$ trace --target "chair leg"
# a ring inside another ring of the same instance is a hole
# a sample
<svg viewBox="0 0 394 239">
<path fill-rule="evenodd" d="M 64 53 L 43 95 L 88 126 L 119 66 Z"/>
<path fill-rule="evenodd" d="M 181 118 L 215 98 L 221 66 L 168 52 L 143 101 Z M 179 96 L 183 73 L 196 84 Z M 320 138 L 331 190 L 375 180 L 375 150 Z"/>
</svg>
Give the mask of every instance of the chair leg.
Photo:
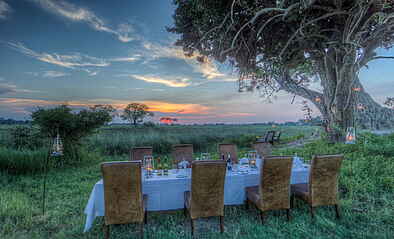
<svg viewBox="0 0 394 239">
<path fill-rule="evenodd" d="M 291 217 L 290 213 L 290 209 L 286 209 L 287 221 L 290 221 Z"/>
<path fill-rule="evenodd" d="M 184 205 L 184 207 L 183 212 L 185 218 L 187 216 L 187 212 L 186 205 Z"/>
<path fill-rule="evenodd" d="M 290 200 L 290 208 L 294 208 L 294 204 L 295 196 L 293 195 L 291 195 Z"/>
<path fill-rule="evenodd" d="M 145 209 L 144 216 L 144 224 L 147 224 L 147 217 L 148 215 L 146 210 Z"/>
<path fill-rule="evenodd" d="M 248 210 L 249 210 L 249 201 L 247 198 L 245 201 L 245 209 Z"/>
<path fill-rule="evenodd" d="M 141 222 L 140 225 L 140 237 L 143 238 L 144 236 L 144 223 Z"/>
<path fill-rule="evenodd" d="M 314 209 L 312 205 L 310 205 L 310 211 L 312 220 L 314 217 L 314 213 L 313 209 Z"/>
<path fill-rule="evenodd" d="M 105 223 L 103 227 L 104 231 L 104 237 L 105 239 L 109 239 L 110 237 L 110 226 L 109 225 L 105 225 Z"/>
<path fill-rule="evenodd" d="M 191 219 L 191 234 L 193 238 L 194 236 L 194 219 Z"/>
<path fill-rule="evenodd" d="M 335 206 L 336 216 L 337 219 L 340 219 L 340 213 L 338 204 L 333 205 Z"/>
<path fill-rule="evenodd" d="M 224 231 L 224 216 L 220 216 L 220 232 L 223 233 Z"/>
<path fill-rule="evenodd" d="M 261 223 L 264 224 L 264 212 L 260 210 L 260 213 Z"/>
</svg>

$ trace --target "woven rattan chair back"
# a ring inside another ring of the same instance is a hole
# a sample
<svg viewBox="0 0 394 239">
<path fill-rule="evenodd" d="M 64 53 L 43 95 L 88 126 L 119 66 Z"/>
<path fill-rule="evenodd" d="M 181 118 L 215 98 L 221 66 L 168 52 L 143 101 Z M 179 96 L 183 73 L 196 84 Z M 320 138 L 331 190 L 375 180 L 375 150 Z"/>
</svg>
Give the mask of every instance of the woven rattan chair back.
<svg viewBox="0 0 394 239">
<path fill-rule="evenodd" d="M 174 145 L 172 148 L 172 157 L 175 163 L 178 163 L 184 160 L 188 161 L 191 164 L 193 160 L 193 145 L 191 144 L 177 144 L 179 145 Z"/>
<path fill-rule="evenodd" d="M 271 156 L 264 158 L 262 164 L 260 182 L 259 188 L 260 200 L 260 207 L 263 211 L 270 210 L 282 209 L 286 209 L 290 208 L 290 184 L 292 164 L 292 160 L 293 160 L 291 156 Z"/>
<path fill-rule="evenodd" d="M 218 145 L 219 156 L 220 158 L 223 154 L 225 156 L 225 160 L 227 160 L 227 156 L 229 152 L 230 154 L 232 163 L 238 163 L 237 148 L 238 147 L 234 144 L 225 144 L 223 143 Z"/>
<path fill-rule="evenodd" d="M 258 142 L 254 144 L 253 145 L 254 150 L 256 150 L 259 156 L 264 157 L 264 158 L 271 155 L 272 151 L 272 145 L 269 143 L 262 142 Z"/>
<path fill-rule="evenodd" d="M 318 156 L 314 156 L 312 160 L 310 173 L 309 180 L 309 189 L 312 205 L 313 207 L 321 205 L 334 205 L 338 204 L 338 198 L 337 194 L 338 190 L 338 178 L 342 161 L 343 159 L 343 155 L 322 155 Z"/>
<path fill-rule="evenodd" d="M 143 162 L 145 156 L 149 155 L 152 156 L 153 152 L 153 148 L 151 147 L 136 147 L 132 149 L 130 153 L 130 162 L 131 160 L 136 161 L 141 161 Z"/>
<path fill-rule="evenodd" d="M 224 216 L 224 185 L 226 170 L 226 163 L 221 160 L 206 160 L 202 161 L 193 161 L 192 166 L 191 192 L 190 213 L 191 218 L 194 219 L 202 217 L 219 216 Z"/>
<path fill-rule="evenodd" d="M 124 161 L 120 162 L 108 162 L 100 164 L 103 178 L 104 190 L 105 214 L 105 225 L 118 224 L 125 224 L 129 223 L 142 222 L 144 218 L 141 177 L 141 161 Z"/>
</svg>

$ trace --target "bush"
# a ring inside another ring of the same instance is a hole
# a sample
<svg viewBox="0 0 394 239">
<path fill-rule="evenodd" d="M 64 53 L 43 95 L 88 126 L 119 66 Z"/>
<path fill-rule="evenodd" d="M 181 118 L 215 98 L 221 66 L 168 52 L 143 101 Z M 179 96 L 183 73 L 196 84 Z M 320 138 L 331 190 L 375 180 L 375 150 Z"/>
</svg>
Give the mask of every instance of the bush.
<svg viewBox="0 0 394 239">
<path fill-rule="evenodd" d="M 39 128 L 21 125 L 12 128 L 9 130 L 10 138 L 11 138 L 9 147 L 11 147 L 15 149 L 30 149 L 32 150 L 37 148 L 41 148 L 47 144 L 48 143 L 39 131 Z"/>
</svg>

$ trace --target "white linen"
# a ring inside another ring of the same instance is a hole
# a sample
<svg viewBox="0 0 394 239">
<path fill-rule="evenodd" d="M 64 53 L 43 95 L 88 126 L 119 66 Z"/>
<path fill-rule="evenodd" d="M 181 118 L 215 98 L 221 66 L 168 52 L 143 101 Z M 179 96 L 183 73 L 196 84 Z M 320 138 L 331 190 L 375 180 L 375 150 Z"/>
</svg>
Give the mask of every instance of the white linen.
<svg viewBox="0 0 394 239">
<path fill-rule="evenodd" d="M 176 170 L 170 170 L 170 174 L 167 176 L 154 176 L 153 178 L 143 179 L 143 194 L 148 194 L 148 200 L 147 207 L 148 211 L 159 211 L 181 209 L 184 207 L 184 192 L 190 190 L 191 181 L 191 177 L 183 178 L 177 178 Z M 245 197 L 245 187 L 256 186 L 259 184 L 259 169 L 249 170 L 248 174 L 244 174 L 235 172 L 227 172 L 225 180 L 224 195 L 224 205 L 239 205 L 244 203 Z M 96 216 L 104 216 L 105 209 L 104 206 L 103 180 L 99 180 L 94 186 L 85 209 L 84 212 L 87 216 L 85 224 L 84 232 L 88 231 L 91 227 Z M 305 165 L 301 167 L 293 165 L 291 180 L 291 184 L 302 183 L 308 182 L 309 166 Z M 259 159 L 256 165 L 260 165 Z"/>
</svg>

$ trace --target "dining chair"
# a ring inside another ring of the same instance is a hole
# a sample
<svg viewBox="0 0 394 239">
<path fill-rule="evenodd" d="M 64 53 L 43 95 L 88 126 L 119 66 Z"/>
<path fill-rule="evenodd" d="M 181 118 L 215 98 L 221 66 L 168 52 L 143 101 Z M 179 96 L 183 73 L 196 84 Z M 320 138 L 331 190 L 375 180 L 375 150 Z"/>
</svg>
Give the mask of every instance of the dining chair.
<svg viewBox="0 0 394 239">
<path fill-rule="evenodd" d="M 148 196 L 142 194 L 141 171 L 141 161 L 120 161 L 118 162 L 106 162 L 101 164 L 101 170 L 103 178 L 104 192 L 105 215 L 104 216 L 104 238 L 110 238 L 110 225 L 117 224 L 140 223 L 140 236 L 143 238 L 144 223 L 147 224 L 147 213 L 146 209 Z"/>
<path fill-rule="evenodd" d="M 292 164 L 293 157 L 289 156 L 268 156 L 263 159 L 260 175 L 260 182 L 258 186 L 250 187 L 246 187 L 246 200 L 245 202 L 246 208 L 249 208 L 249 204 L 252 203 L 258 208 L 260 212 L 261 222 L 264 223 L 264 214 L 266 211 L 286 209 L 286 213 L 288 222 L 290 219 L 290 183 Z"/>
<path fill-rule="evenodd" d="M 260 157 L 264 158 L 271 155 L 272 151 L 272 145 L 269 143 L 261 142 L 257 142 L 253 144 L 253 149 L 257 151 L 258 155 L 260 155 Z"/>
<path fill-rule="evenodd" d="M 232 163 L 233 163 L 237 164 L 238 162 L 237 150 L 237 146 L 238 145 L 234 144 L 220 143 L 222 144 L 218 144 L 219 157 L 221 157 L 221 155 L 223 155 L 225 156 L 225 160 L 227 160 L 227 156 L 229 152 L 230 154 Z"/>
<path fill-rule="evenodd" d="M 309 182 L 301 184 L 295 184 L 291 186 L 292 198 L 292 205 L 294 200 L 294 196 L 308 203 L 310 208 L 311 218 L 313 218 L 314 216 L 313 208 L 319 206 L 327 206 L 331 205 L 334 206 L 336 214 L 336 218 L 340 218 L 338 195 L 338 178 L 342 161 L 343 159 L 343 155 L 340 154 L 336 155 L 325 155 L 313 156 L 310 169 L 309 176 Z"/>
<path fill-rule="evenodd" d="M 134 160 L 132 161 L 141 160 L 143 163 L 144 156 L 148 155 L 152 156 L 153 154 L 153 148 L 149 146 L 145 146 L 143 147 L 134 147 L 130 152 L 130 161 Z"/>
<path fill-rule="evenodd" d="M 219 160 L 203 160 L 199 161 L 192 161 L 191 191 L 186 191 L 185 194 L 184 214 L 189 213 L 191 220 L 191 229 L 192 237 L 194 234 L 195 219 L 215 216 L 219 216 L 220 224 L 220 232 L 223 233 L 224 229 L 224 186 L 226 170 L 226 162 Z"/>
<path fill-rule="evenodd" d="M 193 145 L 191 144 L 176 144 L 178 145 L 173 145 L 172 150 L 172 154 L 171 154 L 175 164 L 177 164 L 183 160 L 185 160 L 189 162 L 189 164 L 190 166 L 193 160 Z"/>
</svg>

